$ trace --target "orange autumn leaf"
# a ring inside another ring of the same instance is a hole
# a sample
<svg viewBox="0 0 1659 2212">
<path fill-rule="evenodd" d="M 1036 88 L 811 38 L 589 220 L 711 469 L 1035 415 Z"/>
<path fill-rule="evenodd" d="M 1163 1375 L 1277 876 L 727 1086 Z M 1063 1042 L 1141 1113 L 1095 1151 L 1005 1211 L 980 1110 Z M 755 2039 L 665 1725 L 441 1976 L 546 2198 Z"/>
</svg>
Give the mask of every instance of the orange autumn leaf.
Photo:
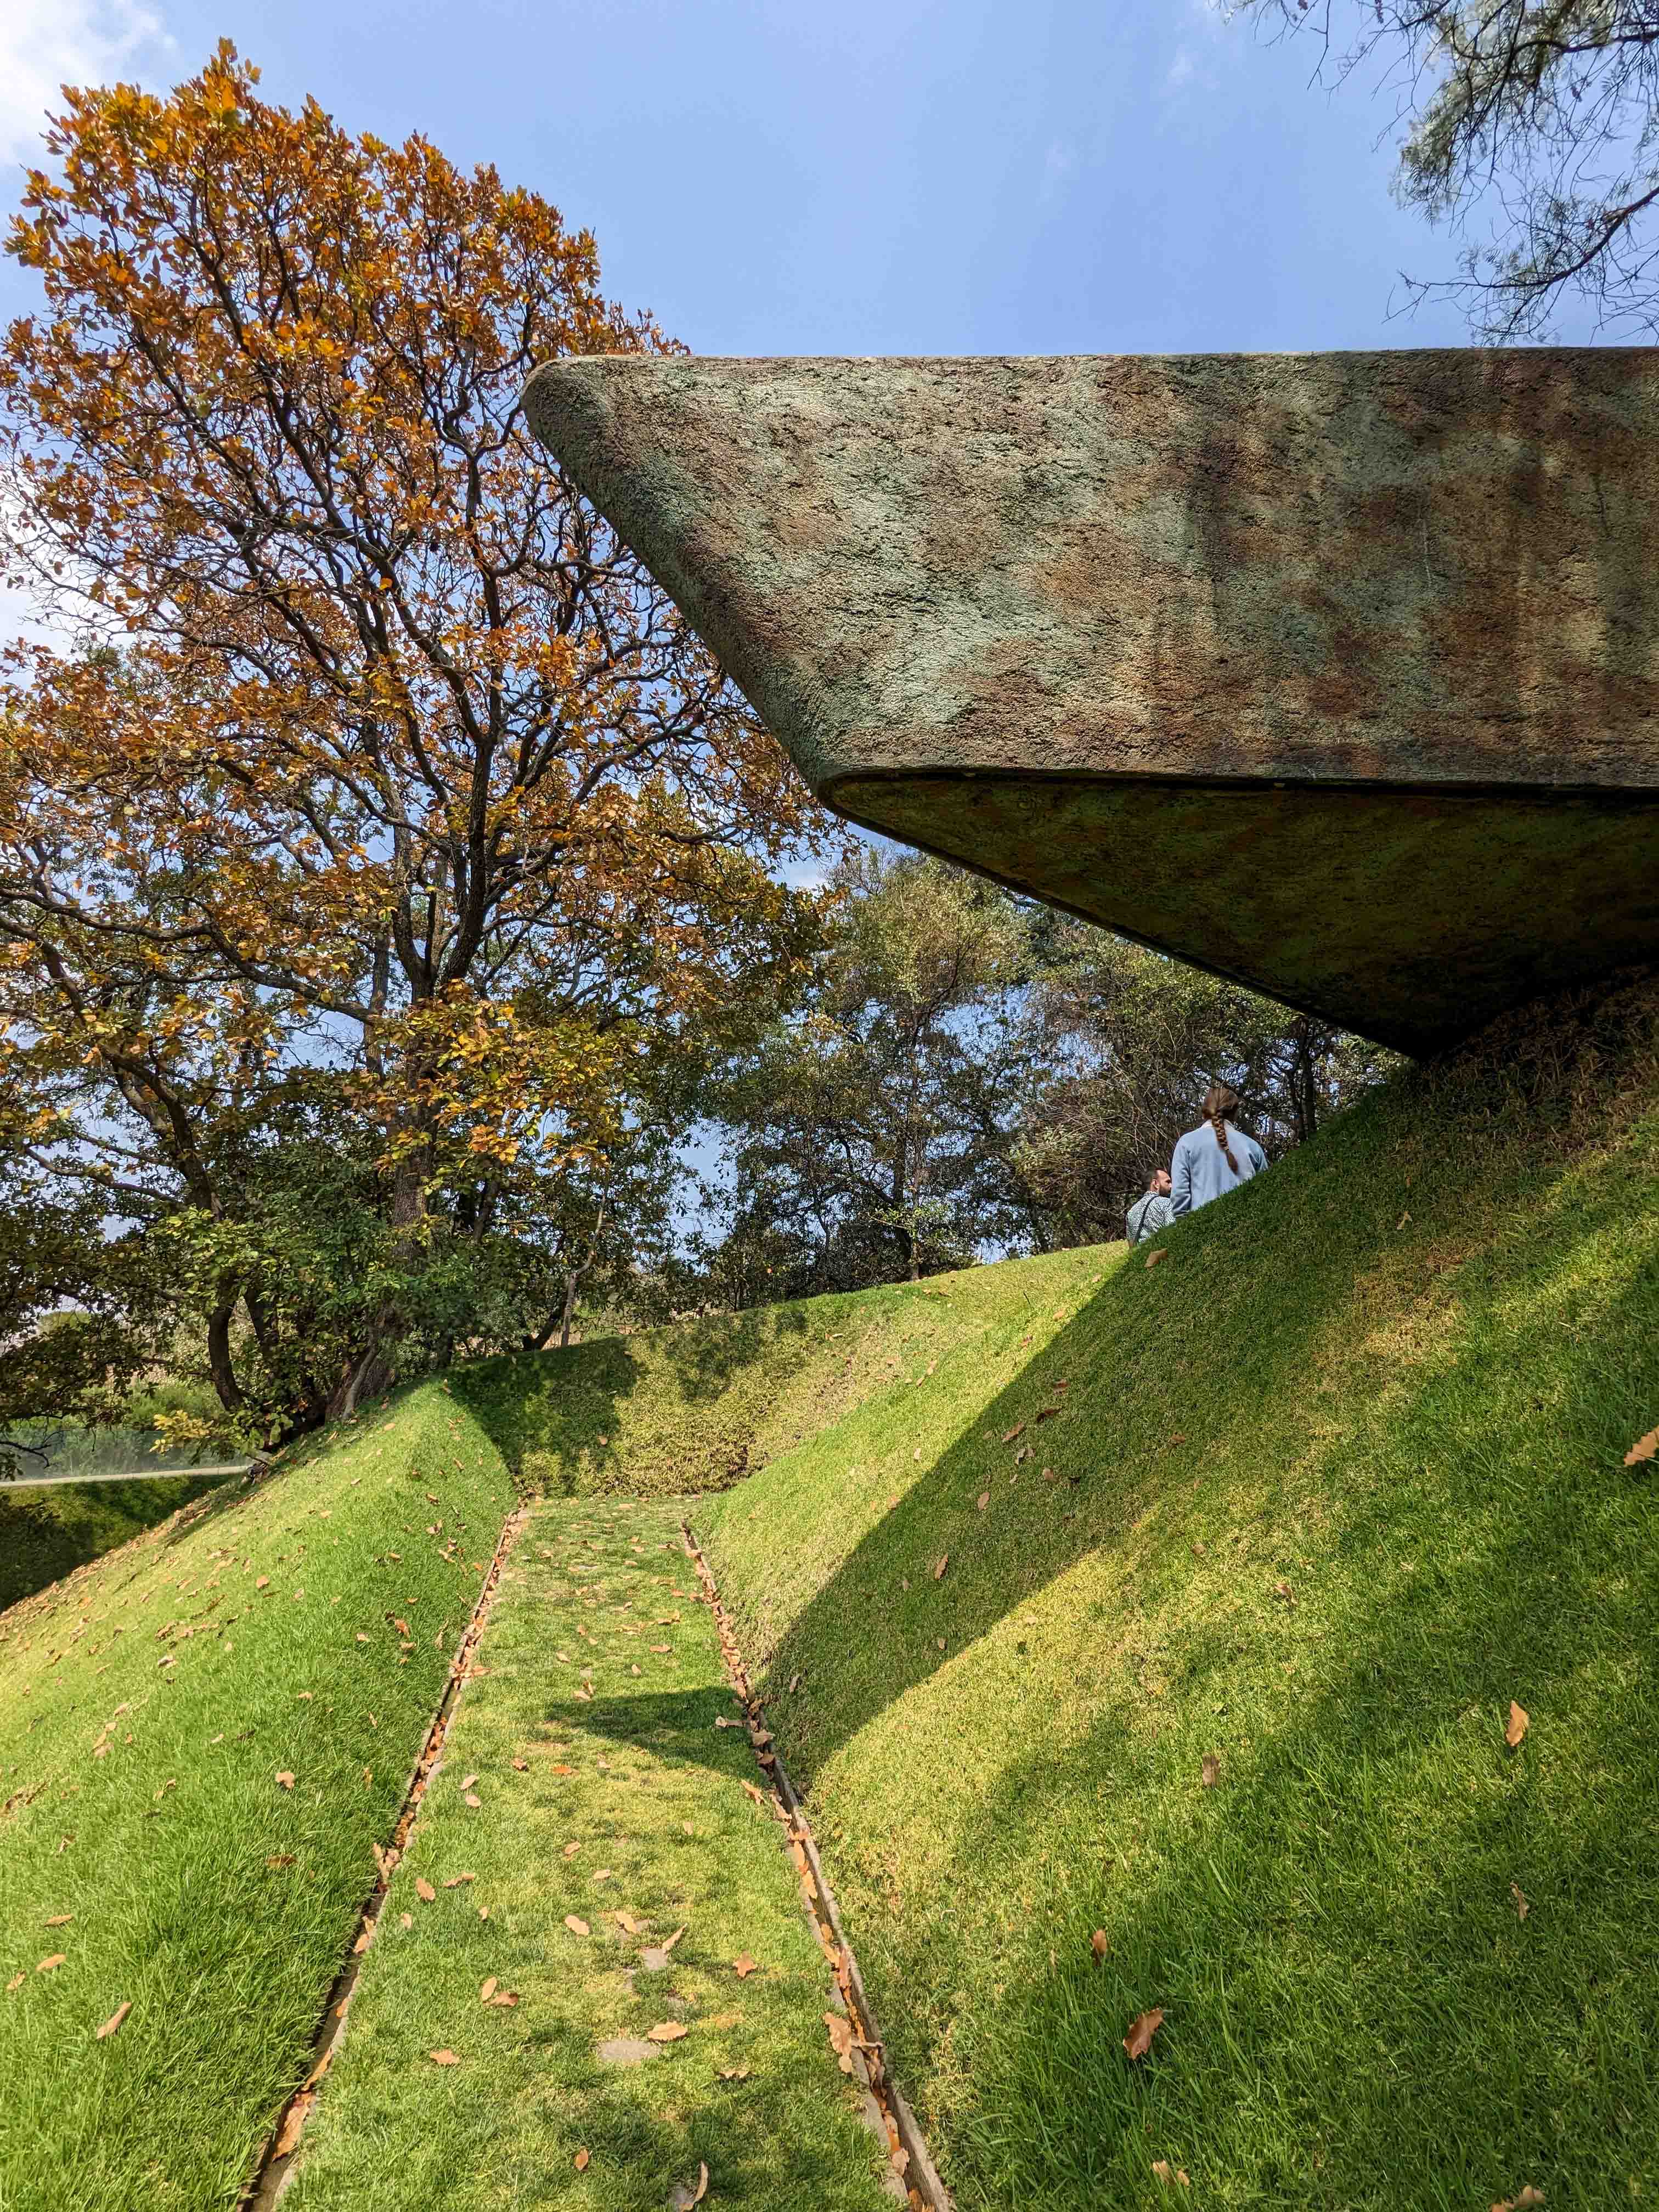
<svg viewBox="0 0 1659 2212">
<path fill-rule="evenodd" d="M 53 1972 L 66 1961 L 67 1954 L 58 1953 L 44 1957 L 38 1964 L 35 1970 L 38 1974 Z"/>
<path fill-rule="evenodd" d="M 1091 1948 L 1093 1957 L 1098 1961 L 1106 1956 L 1109 1948 L 1109 1939 L 1103 1929 L 1096 1929 L 1091 1937 Z"/>
<path fill-rule="evenodd" d="M 433 1885 L 424 1877 L 417 1877 L 415 1886 L 417 1896 L 422 1901 L 428 1904 L 435 1901 L 437 1893 Z"/>
<path fill-rule="evenodd" d="M 1156 1248 L 1149 1253 L 1145 1267 L 1149 1269 L 1162 1261 L 1167 1255 L 1165 1248 Z"/>
<path fill-rule="evenodd" d="M 1528 1732 L 1529 1726 L 1529 1714 L 1516 1702 L 1511 1700 L 1504 1734 L 1507 1745 L 1512 1749 L 1518 1747 Z"/>
<path fill-rule="evenodd" d="M 648 2039 L 659 2044 L 665 2044 L 682 2039 L 689 2033 L 685 2024 L 676 2021 L 667 2021 L 656 2024 L 647 2032 Z"/>
<path fill-rule="evenodd" d="M 933 1567 L 933 1577 L 937 1581 L 942 1578 L 945 1572 L 949 1563 L 949 1553 L 940 1556 Z"/>
<path fill-rule="evenodd" d="M 1155 2035 L 1164 2021 L 1165 2013 L 1160 2008 L 1154 2008 L 1136 2015 L 1121 2042 L 1131 2062 L 1137 2062 L 1144 2058 L 1150 2050 Z"/>
<path fill-rule="evenodd" d="M 432 2063 L 441 2067 L 452 2067 L 461 2063 L 459 2055 L 452 2050 L 446 2048 L 433 2051 L 428 2054 Z"/>
<path fill-rule="evenodd" d="M 577 2150 L 574 2159 L 574 2170 L 580 2172 L 586 2171 L 590 2162 L 590 2153 L 585 2146 Z"/>
<path fill-rule="evenodd" d="M 122 2001 L 112 2014 L 95 2030 L 95 2039 L 104 2039 L 118 2033 L 132 2008 L 131 2000 Z"/>
<path fill-rule="evenodd" d="M 1623 1463 L 1628 1467 L 1655 1459 L 1659 1454 L 1659 1427 L 1656 1427 L 1638 1440 L 1626 1455 Z"/>
<path fill-rule="evenodd" d="M 569 1931 L 579 1936 L 586 1937 L 591 1934 L 590 1925 L 586 1920 L 573 1913 L 565 1915 L 563 1923 Z"/>
<path fill-rule="evenodd" d="M 757 1970 L 757 1963 L 745 1952 L 732 1962 L 734 1973 L 741 1981 Z"/>
<path fill-rule="evenodd" d="M 293 1771 L 283 1770 L 277 1772 L 275 1778 L 277 1786 L 288 1791 L 292 1791 L 295 1783 L 295 1777 Z"/>
</svg>

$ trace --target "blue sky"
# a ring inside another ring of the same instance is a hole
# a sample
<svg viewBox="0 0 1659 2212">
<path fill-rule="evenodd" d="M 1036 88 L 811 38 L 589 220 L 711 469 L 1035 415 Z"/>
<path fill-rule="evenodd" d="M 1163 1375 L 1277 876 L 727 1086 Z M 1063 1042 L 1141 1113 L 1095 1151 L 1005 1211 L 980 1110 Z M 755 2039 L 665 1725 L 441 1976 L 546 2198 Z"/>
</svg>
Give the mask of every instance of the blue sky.
<svg viewBox="0 0 1659 2212">
<path fill-rule="evenodd" d="M 1312 42 L 1272 45 L 1198 0 L 1027 0 L 1019 9 L 972 0 L 0 0 L 0 144 L 11 203 L 40 107 L 55 82 L 125 76 L 157 88 L 194 71 L 221 34 L 261 65 L 268 94 L 292 103 L 311 92 L 346 125 L 397 138 L 419 129 L 461 161 L 490 161 L 597 234 L 609 291 L 702 352 L 855 354 L 1268 349 L 1461 343 L 1462 320 L 1446 306 L 1390 321 L 1397 270 L 1446 271 L 1452 246 L 1389 200 L 1389 106 L 1362 86 L 1310 89 Z M 9 264 L 0 274 L 0 313 L 29 303 L 27 280 Z"/>
</svg>

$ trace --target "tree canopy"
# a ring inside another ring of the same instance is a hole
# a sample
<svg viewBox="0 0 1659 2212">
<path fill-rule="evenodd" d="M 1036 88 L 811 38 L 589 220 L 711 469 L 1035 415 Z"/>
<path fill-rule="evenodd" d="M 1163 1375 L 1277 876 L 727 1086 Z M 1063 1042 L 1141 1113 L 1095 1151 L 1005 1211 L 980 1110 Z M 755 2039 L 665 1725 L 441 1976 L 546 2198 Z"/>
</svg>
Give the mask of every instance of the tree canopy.
<svg viewBox="0 0 1659 2212">
<path fill-rule="evenodd" d="M 1464 234 L 1457 276 L 1437 285 L 1407 279 L 1413 296 L 1440 289 L 1462 303 L 1478 337 L 1501 342 L 1547 337 L 1563 301 L 1576 294 L 1608 331 L 1637 337 L 1659 331 L 1659 15 L 1650 0 L 1239 0 L 1234 9 L 1321 43 L 1321 74 L 1340 81 L 1372 68 L 1394 101 L 1401 135 L 1395 189 L 1401 203 Z"/>
<path fill-rule="evenodd" d="M 785 886 L 781 863 L 826 833 L 789 765 L 672 605 L 526 434 L 518 397 L 532 368 L 556 353 L 665 348 L 657 327 L 603 298 L 594 240 L 488 167 L 464 174 L 422 137 L 397 147 L 345 133 L 313 101 L 295 113 L 261 100 L 256 71 L 227 46 L 165 100 L 125 87 L 67 93 L 6 244 L 45 294 L 0 346 L 0 426 L 12 562 L 78 643 L 12 647 L 0 718 L 0 1109 L 28 1203 L 134 1239 L 171 1279 L 227 1409 L 282 1425 L 345 1409 L 453 1334 L 445 1267 L 483 1268 L 507 1307 L 483 1334 L 531 1338 L 605 1187 L 645 1188 L 638 1164 L 699 1057 L 732 1039 L 813 938 L 813 898 Z"/>
</svg>

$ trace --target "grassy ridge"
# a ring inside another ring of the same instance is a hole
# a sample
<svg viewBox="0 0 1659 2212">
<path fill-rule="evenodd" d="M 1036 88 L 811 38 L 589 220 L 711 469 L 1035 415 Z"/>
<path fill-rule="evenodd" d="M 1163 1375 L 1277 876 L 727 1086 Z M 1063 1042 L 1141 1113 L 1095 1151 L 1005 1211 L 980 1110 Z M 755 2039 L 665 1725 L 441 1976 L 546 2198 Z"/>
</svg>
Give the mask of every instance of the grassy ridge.
<svg viewBox="0 0 1659 2212">
<path fill-rule="evenodd" d="M 971 1422 L 918 1389 L 908 1422 L 856 1416 L 701 1510 L 698 1530 L 769 1673 L 772 1725 L 811 1806 L 872 1991 L 963 2211 L 1166 2202 L 1152 2162 L 1187 2170 L 1195 2202 L 1226 2207 L 1486 2206 L 1533 2182 L 1559 2209 L 1647 2200 L 1659 2177 L 1659 1522 L 1652 1468 L 1621 1462 L 1659 1417 L 1659 1080 L 1651 989 L 1545 1024 L 1512 1024 L 1455 1066 L 1402 1079 L 1259 1182 L 1170 1233 L 1164 1263 L 1120 1262 L 1074 1314 L 1000 1366 Z M 1166 2014 L 1150 2061 L 1131 2068 L 1120 2039 L 1152 2007 Z M 1511 1698 L 1531 1716 L 1518 1751 L 1504 1742 Z"/>
<path fill-rule="evenodd" d="M 180 1475 L 172 1479 L 33 1485 L 19 1489 L 0 1485 L 0 1612 L 167 1518 L 181 1506 L 216 1488 L 222 1478 Z"/>
<path fill-rule="evenodd" d="M 679 1495 L 728 1487 L 933 1358 L 972 1343 L 1006 1297 L 1034 1311 L 1042 1304 L 1045 1261 L 997 1271 L 1002 1287 L 992 1295 L 975 1291 L 981 1270 L 932 1278 L 927 1282 L 697 1320 L 628 1337 L 611 1337 L 559 1351 L 481 1362 L 455 1371 L 453 1389 L 496 1439 L 515 1476 L 548 1494 Z M 1067 1279 L 1076 1263 L 1068 1255 L 1059 1263 Z"/>
<path fill-rule="evenodd" d="M 373 1843 L 388 1834 L 512 1495 L 501 1458 L 471 1418 L 437 1385 L 425 1387 L 288 1463 L 251 1492 L 230 1485 L 0 1620 L 0 2012 L 8 2092 L 0 2103 L 0 2205 L 8 2212 L 194 2212 L 235 2202 L 265 2126 L 308 2063 L 310 2039 L 374 1874 Z M 132 2008 L 118 2033 L 100 2042 L 94 2033 L 125 2002 Z"/>
<path fill-rule="evenodd" d="M 290 2200 L 296 2208 L 483 2212 L 506 2204 L 576 2212 L 656 2212 L 707 2165 L 711 2205 L 878 2212 L 884 2152 L 860 2124 L 822 2024 L 832 1985 L 758 1783 L 750 1750 L 672 1508 L 588 1499 L 545 1504 L 521 1531 L 480 1650 L 485 1669 L 463 1696 L 354 1998 L 349 2032 L 306 2135 Z M 517 1998 L 510 2007 L 480 2002 L 492 1980 Z M 678 2039 L 652 2043 L 656 2026 L 679 2030 Z"/>
</svg>

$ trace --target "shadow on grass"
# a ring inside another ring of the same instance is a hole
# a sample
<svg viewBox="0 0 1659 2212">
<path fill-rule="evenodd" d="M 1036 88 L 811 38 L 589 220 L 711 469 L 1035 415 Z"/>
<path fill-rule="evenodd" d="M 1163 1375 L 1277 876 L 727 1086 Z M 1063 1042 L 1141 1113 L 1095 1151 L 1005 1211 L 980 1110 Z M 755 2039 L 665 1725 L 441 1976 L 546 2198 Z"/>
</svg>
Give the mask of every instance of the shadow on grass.
<svg viewBox="0 0 1659 2212">
<path fill-rule="evenodd" d="M 185 1475 L 133 1482 L 66 1483 L 14 1492 L 0 1486 L 0 1610 L 33 1595 L 80 1567 L 156 1526 L 183 1505 L 212 1497 L 223 1480 Z"/>
</svg>

